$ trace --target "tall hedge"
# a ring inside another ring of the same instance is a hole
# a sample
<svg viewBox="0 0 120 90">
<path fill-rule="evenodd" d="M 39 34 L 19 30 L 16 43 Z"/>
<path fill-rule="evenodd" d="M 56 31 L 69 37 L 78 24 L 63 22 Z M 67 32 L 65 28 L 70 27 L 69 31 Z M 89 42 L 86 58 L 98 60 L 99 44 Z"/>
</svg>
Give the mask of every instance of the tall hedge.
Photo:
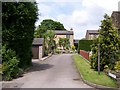
<svg viewBox="0 0 120 90">
<path fill-rule="evenodd" d="M 17 55 L 19 59 L 20 57 L 19 67 L 21 68 L 25 68 L 31 65 L 31 61 L 32 55 L 31 48 L 34 35 L 35 23 L 36 22 L 38 13 L 36 12 L 38 11 L 37 6 L 35 2 L 34 3 L 32 2 L 3 2 L 2 5 L 2 40 L 3 46 L 6 45 L 7 45 L 7 48 L 13 50 Z"/>
<path fill-rule="evenodd" d="M 93 44 L 93 40 L 79 40 L 78 45 L 78 54 L 80 50 L 91 51 L 91 45 Z"/>
</svg>

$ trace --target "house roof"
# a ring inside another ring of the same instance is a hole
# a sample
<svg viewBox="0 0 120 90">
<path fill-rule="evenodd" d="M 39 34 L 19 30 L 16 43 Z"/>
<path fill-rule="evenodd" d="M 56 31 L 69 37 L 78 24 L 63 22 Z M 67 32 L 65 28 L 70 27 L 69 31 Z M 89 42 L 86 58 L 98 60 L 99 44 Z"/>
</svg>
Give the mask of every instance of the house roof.
<svg viewBox="0 0 120 90">
<path fill-rule="evenodd" d="M 32 45 L 43 45 L 43 38 L 34 38 Z"/>
<path fill-rule="evenodd" d="M 73 35 L 73 31 L 61 30 L 53 30 L 56 35 Z"/>
<path fill-rule="evenodd" d="M 113 11 L 112 15 L 113 14 L 116 13 L 120 13 L 120 11 Z"/>
<path fill-rule="evenodd" d="M 99 34 L 98 30 L 87 30 L 87 33 L 92 34 Z"/>
</svg>

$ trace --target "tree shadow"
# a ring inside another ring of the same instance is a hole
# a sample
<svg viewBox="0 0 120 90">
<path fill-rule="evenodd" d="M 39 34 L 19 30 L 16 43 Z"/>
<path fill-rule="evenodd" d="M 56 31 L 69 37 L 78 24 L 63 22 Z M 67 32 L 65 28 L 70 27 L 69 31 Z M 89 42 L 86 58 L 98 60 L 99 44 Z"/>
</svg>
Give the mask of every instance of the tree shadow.
<svg viewBox="0 0 120 90">
<path fill-rule="evenodd" d="M 47 64 L 42 63 L 42 64 L 37 62 L 33 62 L 32 65 L 32 67 L 27 70 L 26 73 L 37 71 L 41 71 L 49 69 L 53 67 L 54 65 L 49 64 L 45 63 Z"/>
</svg>

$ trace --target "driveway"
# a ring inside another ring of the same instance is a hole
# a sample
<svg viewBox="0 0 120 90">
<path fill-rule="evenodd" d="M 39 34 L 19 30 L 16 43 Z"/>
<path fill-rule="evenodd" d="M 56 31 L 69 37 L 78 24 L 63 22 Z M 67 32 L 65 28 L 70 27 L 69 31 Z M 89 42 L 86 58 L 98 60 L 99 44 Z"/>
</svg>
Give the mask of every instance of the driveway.
<svg viewBox="0 0 120 90">
<path fill-rule="evenodd" d="M 24 76 L 14 80 L 13 81 L 5 82 L 5 84 L 3 84 L 3 88 L 4 87 L 14 88 L 12 87 L 21 88 L 91 88 L 91 87 L 85 84 L 84 84 L 79 75 L 74 65 L 72 58 L 72 54 L 60 54 L 58 55 L 54 55 L 46 60 L 42 61 L 34 61 L 33 64 L 33 68 L 29 70 L 25 75 L 24 73 Z"/>
</svg>

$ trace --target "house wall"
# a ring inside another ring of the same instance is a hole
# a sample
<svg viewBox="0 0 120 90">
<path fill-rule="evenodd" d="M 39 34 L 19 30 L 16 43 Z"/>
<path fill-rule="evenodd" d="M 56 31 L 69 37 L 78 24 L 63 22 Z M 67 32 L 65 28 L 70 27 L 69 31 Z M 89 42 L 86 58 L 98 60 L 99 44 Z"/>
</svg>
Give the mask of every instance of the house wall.
<svg viewBox="0 0 120 90">
<path fill-rule="evenodd" d="M 74 44 L 74 35 L 70 35 L 70 46 L 73 46 Z"/>
<path fill-rule="evenodd" d="M 120 11 L 118 12 L 113 12 L 111 16 L 113 24 L 117 27 L 115 28 L 118 28 L 118 32 L 120 36 Z"/>
<path fill-rule="evenodd" d="M 87 41 L 89 39 L 89 35 L 87 31 L 86 36 Z"/>
<path fill-rule="evenodd" d="M 69 37 L 66 35 L 55 35 L 55 40 L 57 45 L 59 41 L 59 38 L 65 38 Z M 71 37 L 69 38 L 70 42 L 70 46 L 73 46 L 74 44 L 73 39 L 74 41 L 74 36 L 73 35 L 68 36 Z M 58 46 L 58 48 L 59 48 L 59 47 Z"/>
<path fill-rule="evenodd" d="M 41 59 L 43 55 L 43 46 L 39 46 L 39 59 Z"/>
<path fill-rule="evenodd" d="M 57 45 L 59 41 L 59 38 L 66 38 L 66 35 L 55 35 L 55 40 Z"/>
<path fill-rule="evenodd" d="M 98 37 L 100 35 L 96 34 L 88 34 L 86 39 L 88 40 L 92 40 Z"/>
<path fill-rule="evenodd" d="M 120 29 L 120 12 L 113 12 L 112 17 L 111 15 L 112 19 L 112 20 L 115 26 L 119 29 Z"/>
</svg>

